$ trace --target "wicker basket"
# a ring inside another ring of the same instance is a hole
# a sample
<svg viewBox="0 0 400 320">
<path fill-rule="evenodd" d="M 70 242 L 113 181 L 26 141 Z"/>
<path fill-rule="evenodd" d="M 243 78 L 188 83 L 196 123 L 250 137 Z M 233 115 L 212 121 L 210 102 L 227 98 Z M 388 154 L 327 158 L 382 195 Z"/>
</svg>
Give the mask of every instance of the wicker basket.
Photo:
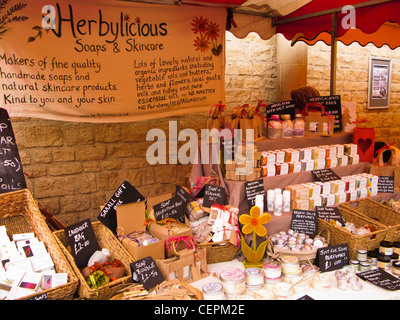
<svg viewBox="0 0 400 320">
<path fill-rule="evenodd" d="M 30 299 L 34 299 L 44 294 L 46 295 L 48 300 L 68 300 L 72 299 L 78 287 L 79 281 L 67 260 L 57 244 L 56 240 L 46 223 L 45 220 L 41 214 L 37 203 L 27 189 L 11 192 L 0 195 L 0 225 L 5 225 L 9 235 L 27 232 L 33 232 L 38 239 L 43 242 L 48 252 L 51 256 L 57 273 L 67 273 L 68 277 L 68 282 L 53 289 L 47 289 L 37 293 L 21 298 L 21 300 Z"/>
<path fill-rule="evenodd" d="M 369 198 L 365 198 L 341 204 L 341 206 L 350 210 L 351 210 L 360 215 L 374 220 L 384 225 L 389 229 L 386 235 L 386 240 L 391 241 L 398 241 L 400 238 L 400 213 L 391 208 Z"/>
<path fill-rule="evenodd" d="M 240 247 L 241 246 L 236 246 L 229 241 L 223 241 L 219 242 L 212 242 L 196 244 L 196 248 L 201 249 L 205 249 L 207 258 L 207 264 L 211 264 L 216 263 L 230 261 L 234 259 Z"/>
<path fill-rule="evenodd" d="M 297 257 L 301 261 L 312 261 L 316 258 L 316 254 L 318 249 L 297 251 L 292 250 L 288 249 L 283 249 L 273 245 L 270 239 L 268 237 L 267 251 L 267 255 L 274 259 L 279 260 L 285 256 L 293 256 Z M 326 229 L 321 229 L 318 234 L 320 236 L 324 238 L 329 245 L 330 242 L 330 230 Z"/>
<path fill-rule="evenodd" d="M 120 260 L 124 266 L 127 274 L 125 276 L 100 287 L 96 289 L 91 289 L 84 278 L 79 268 L 78 268 L 72 255 L 68 249 L 68 242 L 64 230 L 60 230 L 53 233 L 55 236 L 59 246 L 70 263 L 79 280 L 78 293 L 79 297 L 83 299 L 98 300 L 107 300 L 113 296 L 114 294 L 128 283 L 132 281 L 132 275 L 130 265 L 134 260 L 118 240 L 116 237 L 105 225 L 98 221 L 91 223 L 100 248 L 107 248 L 109 251 L 111 256 L 111 260 L 116 259 Z"/>
<path fill-rule="evenodd" d="M 330 231 L 330 245 L 336 245 L 346 243 L 348 243 L 350 259 L 355 259 L 357 255 L 357 249 L 362 248 L 369 250 L 373 250 L 379 246 L 380 241 L 384 240 L 388 230 L 385 226 L 371 219 L 355 213 L 355 212 L 344 207 L 339 207 L 340 214 L 346 222 L 351 222 L 358 228 L 368 225 L 374 226 L 376 230 L 364 235 L 355 235 L 343 227 L 338 227 L 318 217 L 318 230 L 327 229 Z"/>
</svg>

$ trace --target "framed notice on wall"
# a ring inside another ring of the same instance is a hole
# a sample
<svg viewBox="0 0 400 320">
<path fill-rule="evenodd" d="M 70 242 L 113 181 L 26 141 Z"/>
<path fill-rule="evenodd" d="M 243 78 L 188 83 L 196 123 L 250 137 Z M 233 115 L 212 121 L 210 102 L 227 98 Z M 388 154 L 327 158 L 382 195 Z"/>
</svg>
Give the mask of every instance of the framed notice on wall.
<svg viewBox="0 0 400 320">
<path fill-rule="evenodd" d="M 392 63 L 391 59 L 374 57 L 370 57 L 369 70 L 368 98 L 367 109 L 382 109 L 389 108 L 390 100 L 391 74 Z"/>
</svg>

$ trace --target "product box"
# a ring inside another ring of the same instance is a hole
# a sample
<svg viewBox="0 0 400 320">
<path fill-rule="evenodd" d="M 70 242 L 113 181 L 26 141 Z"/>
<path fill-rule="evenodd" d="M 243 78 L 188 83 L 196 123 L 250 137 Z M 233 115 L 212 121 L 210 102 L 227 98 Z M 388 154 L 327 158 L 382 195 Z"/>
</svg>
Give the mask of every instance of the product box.
<svg viewBox="0 0 400 320">
<path fill-rule="evenodd" d="M 313 147 L 311 148 L 312 152 L 312 159 L 316 160 L 319 159 L 325 159 L 326 157 L 326 149 L 319 147 Z"/>
<path fill-rule="evenodd" d="M 283 149 L 282 151 L 286 152 L 285 153 L 285 162 L 296 162 L 300 160 L 300 154 L 299 150 L 293 149 Z"/>
<path fill-rule="evenodd" d="M 314 170 L 318 170 L 326 168 L 325 167 L 325 158 L 320 158 L 322 159 L 315 159 L 314 162 Z"/>
<path fill-rule="evenodd" d="M 355 175 L 357 176 L 353 176 L 355 180 L 356 185 L 356 189 L 366 188 L 367 186 L 367 178 L 363 176 L 359 175 Z"/>
<path fill-rule="evenodd" d="M 368 195 L 368 190 L 365 186 L 365 188 L 361 188 L 357 189 L 357 197 L 360 199 L 366 198 Z"/>
<path fill-rule="evenodd" d="M 261 176 L 264 177 L 271 177 L 276 175 L 276 169 L 275 165 L 270 165 L 261 168 Z"/>
<path fill-rule="evenodd" d="M 274 165 L 276 161 L 276 154 L 268 152 L 262 152 L 261 154 L 261 158 L 260 165 L 261 167 L 270 165 Z"/>
<path fill-rule="evenodd" d="M 301 171 L 303 172 L 307 171 L 311 171 L 314 170 L 314 160 L 310 159 L 312 160 L 303 160 L 299 161 L 301 162 Z"/>
<path fill-rule="evenodd" d="M 314 182 L 314 183 L 321 186 L 321 194 L 330 194 L 331 192 L 331 185 L 330 181 L 323 182 L 319 181 L 318 181 Z"/>
<path fill-rule="evenodd" d="M 309 210 L 309 199 L 300 199 L 298 200 L 293 200 L 292 203 L 292 209 L 303 210 Z"/>
<path fill-rule="evenodd" d="M 349 161 L 349 156 L 345 155 L 340 155 L 342 156 L 338 156 L 337 159 L 338 159 L 337 166 L 347 166 Z"/>
<path fill-rule="evenodd" d="M 165 245 L 164 240 L 157 236 L 155 236 L 159 241 L 145 246 L 141 246 L 135 241 L 129 238 L 128 235 L 132 232 L 146 232 L 145 217 L 145 210 L 146 208 L 144 200 L 140 202 L 128 203 L 117 206 L 117 223 L 119 232 L 118 236 L 123 246 L 135 260 L 139 260 L 148 256 L 152 257 L 154 261 L 165 258 Z M 163 201 L 168 199 L 166 196 L 163 200 L 157 199 L 154 203 L 154 199 L 151 199 L 152 206 Z M 154 222 L 149 225 L 156 225 Z"/>
<path fill-rule="evenodd" d="M 346 202 L 353 201 L 357 200 L 358 193 L 356 189 L 351 189 L 353 190 L 346 191 Z"/>
<path fill-rule="evenodd" d="M 333 206 L 335 203 L 335 195 L 333 194 L 324 194 L 322 195 L 321 195 L 323 206 Z"/>
<path fill-rule="evenodd" d="M 368 196 L 376 196 L 378 192 L 378 187 L 376 186 L 369 186 L 368 188 L 367 186 Z"/>
<path fill-rule="evenodd" d="M 357 155 L 357 145 L 352 143 L 348 144 L 345 144 L 344 147 L 344 154 L 347 155 L 351 156 L 356 155 Z"/>
<path fill-rule="evenodd" d="M 275 150 L 271 152 L 276 155 L 275 163 L 284 163 L 285 161 L 285 152 L 282 150 Z"/>
<path fill-rule="evenodd" d="M 308 188 L 304 186 L 296 186 L 292 188 L 291 189 L 292 199 L 295 200 L 308 200 L 309 198 L 309 188 Z"/>
<path fill-rule="evenodd" d="M 342 181 L 344 181 L 346 185 L 345 187 L 345 191 L 354 190 L 356 189 L 356 180 L 350 177 L 344 177 L 343 176 Z"/>
<path fill-rule="evenodd" d="M 286 163 L 279 163 L 275 164 L 276 172 L 276 176 L 281 175 L 283 175 L 288 174 L 289 170 L 289 164 L 285 162 Z"/>
<path fill-rule="evenodd" d="M 344 193 L 335 194 L 335 204 L 340 204 L 346 202 L 347 199 L 345 191 Z"/>
<path fill-rule="evenodd" d="M 336 148 L 336 153 L 337 157 L 340 157 L 344 155 L 344 145 L 340 144 L 333 144 L 335 145 L 331 145 Z"/>
<path fill-rule="evenodd" d="M 300 149 L 299 150 L 300 154 L 299 159 L 300 161 L 305 160 L 303 161 L 312 160 L 312 152 L 311 148 L 302 148 Z"/>
<path fill-rule="evenodd" d="M 333 180 L 335 181 L 331 181 L 331 193 L 333 194 L 344 193 L 345 191 L 346 183 L 344 181 L 340 180 Z"/>
<path fill-rule="evenodd" d="M 321 185 L 314 183 L 307 183 L 303 185 L 309 189 L 309 198 L 313 198 L 317 197 L 321 195 Z"/>
<path fill-rule="evenodd" d="M 309 199 L 309 209 L 307 210 L 313 210 L 318 206 L 322 206 L 322 197 L 320 196 L 317 197 Z"/>
<path fill-rule="evenodd" d="M 328 145 L 323 145 L 325 146 L 320 146 L 326 150 L 326 152 L 325 157 L 328 158 L 336 157 L 337 156 L 336 151 L 336 147 Z"/>
<path fill-rule="evenodd" d="M 303 171 L 301 170 L 302 168 L 302 163 L 299 161 L 295 162 L 290 162 L 288 163 L 289 167 L 289 173 L 297 173 Z"/>
<path fill-rule="evenodd" d="M 337 157 L 333 156 L 335 157 L 326 158 L 325 163 L 325 167 L 328 168 L 332 168 L 337 167 L 338 160 Z"/>
<path fill-rule="evenodd" d="M 359 162 L 359 155 L 357 154 L 353 154 L 355 155 L 349 155 L 349 157 L 348 164 L 351 165 L 358 164 Z"/>
</svg>

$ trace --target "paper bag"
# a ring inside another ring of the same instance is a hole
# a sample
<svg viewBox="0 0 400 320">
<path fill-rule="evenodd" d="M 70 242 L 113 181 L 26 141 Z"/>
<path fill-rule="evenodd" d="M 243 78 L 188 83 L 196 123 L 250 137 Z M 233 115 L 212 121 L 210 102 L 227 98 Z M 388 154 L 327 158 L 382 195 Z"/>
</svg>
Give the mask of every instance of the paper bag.
<svg viewBox="0 0 400 320">
<path fill-rule="evenodd" d="M 369 173 L 380 176 L 394 176 L 394 189 L 399 191 L 400 185 L 400 150 L 395 147 L 386 145 L 379 150 L 378 150 L 373 162 L 369 167 Z M 386 162 L 384 162 L 383 157 L 383 152 L 389 150 L 391 153 L 389 160 Z"/>
<path fill-rule="evenodd" d="M 359 156 L 359 161 L 371 162 L 373 161 L 375 142 L 375 128 L 360 128 L 356 127 L 354 130 L 354 134 L 353 139 L 354 144 L 357 144 L 357 152 Z"/>
<path fill-rule="evenodd" d="M 305 123 L 305 135 L 317 135 L 328 136 L 333 135 L 334 129 L 334 117 L 330 115 L 325 111 L 325 107 L 319 103 L 308 103 L 303 110 L 303 116 Z"/>
</svg>

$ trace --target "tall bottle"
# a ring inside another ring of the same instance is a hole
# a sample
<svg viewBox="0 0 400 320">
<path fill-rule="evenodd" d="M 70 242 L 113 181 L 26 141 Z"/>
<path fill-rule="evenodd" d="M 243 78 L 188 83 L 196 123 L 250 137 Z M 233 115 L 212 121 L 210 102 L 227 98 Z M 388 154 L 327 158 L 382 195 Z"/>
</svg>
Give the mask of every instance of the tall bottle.
<svg viewBox="0 0 400 320">
<path fill-rule="evenodd" d="M 293 136 L 293 123 L 291 119 L 290 114 L 285 114 L 281 116 L 283 120 L 282 125 L 282 138 L 292 138 Z"/>
</svg>

